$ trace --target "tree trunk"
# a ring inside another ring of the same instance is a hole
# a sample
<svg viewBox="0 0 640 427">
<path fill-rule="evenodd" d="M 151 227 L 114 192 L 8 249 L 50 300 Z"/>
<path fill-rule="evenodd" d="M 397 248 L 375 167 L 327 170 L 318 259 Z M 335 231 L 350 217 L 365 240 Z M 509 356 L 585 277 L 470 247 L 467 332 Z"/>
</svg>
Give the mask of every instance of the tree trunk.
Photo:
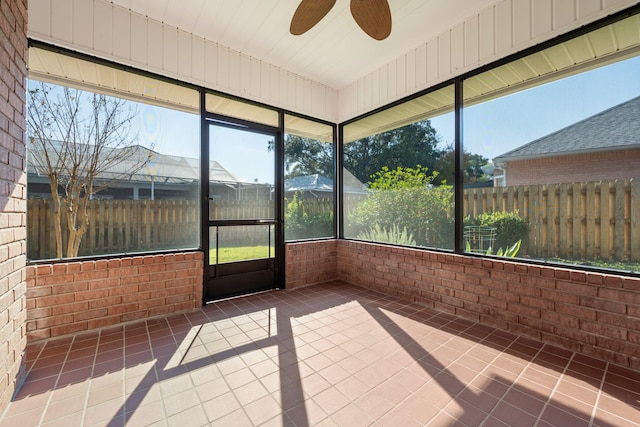
<svg viewBox="0 0 640 427">
<path fill-rule="evenodd" d="M 54 227 L 56 243 L 56 258 L 63 258 L 62 228 L 61 227 L 62 220 L 61 209 L 61 204 L 60 197 L 58 191 L 58 182 L 56 177 L 50 175 L 50 184 L 54 214 Z"/>
<path fill-rule="evenodd" d="M 75 225 L 75 215 L 76 217 L 73 206 L 67 210 L 68 239 L 67 244 L 66 257 L 69 258 L 75 257 L 78 254 L 74 254 L 73 247 L 74 249 L 77 232 Z"/>
<path fill-rule="evenodd" d="M 89 194 L 87 194 L 81 199 L 81 203 L 77 206 L 79 206 L 79 212 L 76 214 L 82 219 L 80 227 L 76 231 L 73 249 L 74 253 L 74 257 L 78 255 L 80 245 L 83 237 L 86 232 L 89 222 L 88 208 L 88 204 Z"/>
</svg>

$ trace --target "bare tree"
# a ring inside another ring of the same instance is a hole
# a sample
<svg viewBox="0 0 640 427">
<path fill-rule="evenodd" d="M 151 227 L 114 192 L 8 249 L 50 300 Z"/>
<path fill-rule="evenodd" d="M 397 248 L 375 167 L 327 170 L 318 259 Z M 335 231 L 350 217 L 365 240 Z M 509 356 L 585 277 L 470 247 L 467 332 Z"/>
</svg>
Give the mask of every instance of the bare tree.
<svg viewBox="0 0 640 427">
<path fill-rule="evenodd" d="M 94 194 L 112 185 L 116 181 L 128 178 L 145 166 L 153 152 L 149 150 L 142 150 L 134 144 L 137 137 L 132 130 L 132 123 L 136 115 L 135 109 L 125 100 L 65 87 L 32 81 L 33 88 L 29 89 L 28 121 L 30 161 L 38 173 L 48 176 L 53 203 L 56 244 L 56 257 L 63 258 L 63 220 L 67 226 L 66 257 L 74 257 L 78 255 L 79 246 L 88 226 L 88 202 Z"/>
</svg>

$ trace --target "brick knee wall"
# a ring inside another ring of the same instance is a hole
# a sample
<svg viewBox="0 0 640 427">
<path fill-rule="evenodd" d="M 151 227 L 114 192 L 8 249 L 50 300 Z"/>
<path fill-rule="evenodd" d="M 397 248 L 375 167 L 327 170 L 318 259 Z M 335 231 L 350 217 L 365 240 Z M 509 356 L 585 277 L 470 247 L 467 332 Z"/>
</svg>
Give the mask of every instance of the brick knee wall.
<svg viewBox="0 0 640 427">
<path fill-rule="evenodd" d="M 26 316 L 25 302 L 26 224 L 26 154 L 25 137 L 26 125 L 25 112 L 27 60 L 27 0 L 3 0 L 0 4 L 0 94 L 0 365 L 4 368 L 0 373 L 0 414 L 5 409 L 15 390 L 25 377 L 25 365 L 24 360 L 26 344 L 25 326 Z"/>
<path fill-rule="evenodd" d="M 74 261 L 50 264 L 31 265 L 27 267 L 27 338 L 32 341 L 103 327 L 155 316 L 197 309 L 202 306 L 203 286 L 203 252 L 190 252 L 186 253 L 127 257 L 92 261 Z"/>
<path fill-rule="evenodd" d="M 321 241 L 315 241 L 292 243 L 286 244 L 285 256 L 286 268 L 285 266 L 286 288 L 291 289 L 302 285 L 319 283 L 336 279 L 336 260 L 337 240 L 323 240 Z"/>
<path fill-rule="evenodd" d="M 337 278 L 353 284 L 379 291 L 516 333 L 528 336 L 606 361 L 640 370 L 640 277 L 630 277 L 521 263 L 393 247 L 361 242 L 339 241 L 337 245 Z"/>
</svg>

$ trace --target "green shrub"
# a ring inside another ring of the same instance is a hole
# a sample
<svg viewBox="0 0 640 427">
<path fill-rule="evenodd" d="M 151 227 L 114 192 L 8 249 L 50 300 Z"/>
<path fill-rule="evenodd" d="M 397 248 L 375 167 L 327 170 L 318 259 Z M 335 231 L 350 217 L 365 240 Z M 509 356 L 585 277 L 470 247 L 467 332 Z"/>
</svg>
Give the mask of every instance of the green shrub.
<svg viewBox="0 0 640 427">
<path fill-rule="evenodd" d="M 310 214 L 305 211 L 305 204 L 298 199 L 297 192 L 288 203 L 285 208 L 285 239 L 286 241 L 333 236 L 333 213 L 319 214 Z"/>
<path fill-rule="evenodd" d="M 356 236 L 378 226 L 383 230 L 392 230 L 394 226 L 404 230 L 415 239 L 417 245 L 444 248 L 453 248 L 453 189 L 449 186 L 435 186 L 431 184 L 437 173 L 427 175 L 427 169 L 418 166 L 414 168 L 398 168 L 392 171 L 386 167 L 372 176 L 372 180 L 369 184 L 372 193 L 349 214 L 347 228 Z"/>
<path fill-rule="evenodd" d="M 472 219 L 470 217 L 466 217 L 464 222 L 465 226 L 469 225 L 493 227 L 496 229 L 495 241 L 493 245 L 493 249 L 502 248 L 506 249 L 514 247 L 518 242 L 526 244 L 529 232 L 529 225 L 527 220 L 519 215 L 517 211 L 511 212 L 502 211 L 498 212 L 485 212 Z"/>
<path fill-rule="evenodd" d="M 496 253 L 496 256 L 501 257 L 508 257 L 512 258 L 516 256 L 520 249 L 521 245 L 521 240 L 518 240 L 514 245 L 505 249 L 499 248 Z M 471 245 L 468 240 L 466 243 L 466 252 L 473 252 Z M 484 253 L 488 255 L 493 255 L 493 248 L 489 247 Z"/>
<path fill-rule="evenodd" d="M 412 235 L 407 233 L 406 227 L 400 230 L 397 224 L 394 224 L 391 229 L 388 230 L 377 224 L 367 231 L 363 232 L 358 235 L 358 239 L 377 242 L 383 242 L 408 246 L 415 246 L 416 242 Z"/>
</svg>

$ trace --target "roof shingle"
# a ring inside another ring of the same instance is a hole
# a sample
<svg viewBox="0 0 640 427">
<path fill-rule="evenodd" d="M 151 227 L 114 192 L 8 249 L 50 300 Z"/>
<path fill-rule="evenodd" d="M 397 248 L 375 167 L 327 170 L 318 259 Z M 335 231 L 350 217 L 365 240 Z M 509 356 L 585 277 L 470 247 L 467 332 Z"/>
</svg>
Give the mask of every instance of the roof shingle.
<svg viewBox="0 0 640 427">
<path fill-rule="evenodd" d="M 610 108 L 590 117 L 514 149 L 495 158 L 494 163 L 509 161 L 561 155 L 634 148 L 640 147 L 640 96 Z"/>
</svg>

